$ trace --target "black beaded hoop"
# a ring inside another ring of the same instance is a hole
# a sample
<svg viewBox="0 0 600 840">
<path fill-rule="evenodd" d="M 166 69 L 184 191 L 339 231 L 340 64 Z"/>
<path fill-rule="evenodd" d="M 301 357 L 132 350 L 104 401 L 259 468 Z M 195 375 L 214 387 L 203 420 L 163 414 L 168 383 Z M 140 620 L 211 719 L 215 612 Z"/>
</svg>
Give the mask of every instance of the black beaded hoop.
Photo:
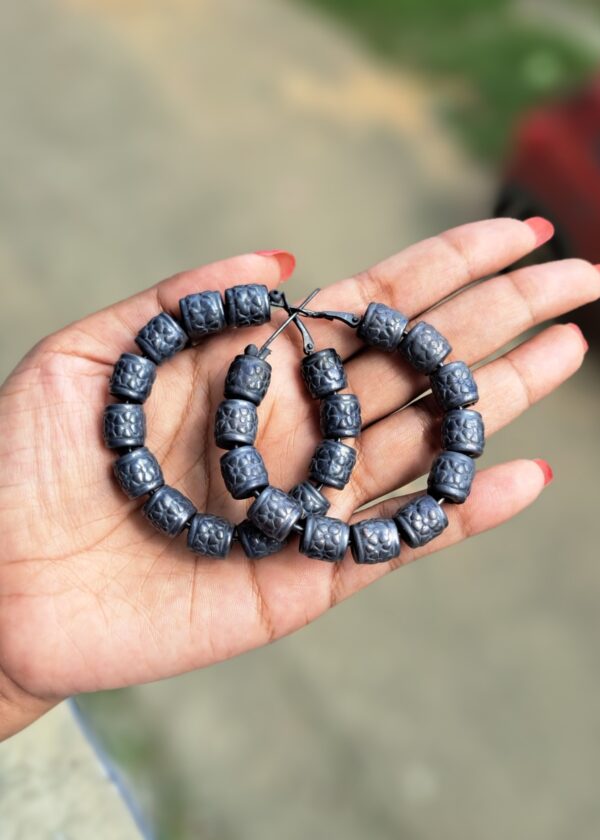
<svg viewBox="0 0 600 840">
<path fill-rule="evenodd" d="M 421 547 L 440 534 L 449 523 L 442 502 L 463 503 L 469 495 L 475 470 L 473 460 L 482 454 L 485 440 L 482 416 L 470 408 L 479 397 L 470 368 L 462 361 L 444 363 L 452 348 L 443 336 L 423 320 L 407 331 L 409 318 L 382 303 L 370 303 L 362 318 L 350 313 L 306 308 L 319 289 L 298 306 L 291 306 L 282 292 L 255 283 L 227 288 L 223 299 L 218 291 L 203 291 L 180 300 L 181 321 L 163 311 L 140 330 L 135 340 L 143 355 L 124 353 L 116 364 L 110 382 L 110 393 L 122 401 L 107 406 L 104 413 L 104 437 L 107 447 L 120 453 L 113 470 L 122 490 L 131 499 L 149 496 L 141 511 L 154 527 L 171 538 L 188 529 L 188 548 L 198 555 L 225 558 L 237 539 L 248 557 L 256 559 L 281 551 L 294 531 L 300 535 L 299 551 L 309 557 L 339 563 L 350 546 L 354 561 L 363 565 L 388 561 L 400 555 L 401 537 L 411 548 Z M 432 464 L 426 493 L 413 499 L 390 518 L 369 518 L 351 525 L 326 515 L 330 503 L 321 492 L 323 486 L 341 489 L 347 485 L 356 461 L 356 450 L 341 440 L 358 437 L 361 430 L 360 402 L 354 394 L 338 393 L 348 385 L 342 361 L 333 347 L 317 350 L 302 318 L 337 320 L 354 329 L 367 345 L 388 352 L 398 351 L 416 370 L 429 376 L 433 394 L 442 411 L 442 450 Z M 221 458 L 221 471 L 226 488 L 234 499 L 254 498 L 244 521 L 235 526 L 223 517 L 198 512 L 193 503 L 179 491 L 165 483 L 160 464 L 145 446 L 146 424 L 143 406 L 153 387 L 158 366 L 184 348 L 196 345 L 209 335 L 230 327 L 258 326 L 270 321 L 273 307 L 286 310 L 288 317 L 260 348 L 250 343 L 233 361 L 226 375 L 223 399 L 215 415 L 215 443 L 227 451 Z M 323 440 L 318 444 L 310 465 L 308 479 L 286 492 L 270 485 L 263 459 L 254 445 L 258 429 L 257 409 L 266 394 L 271 380 L 270 343 L 293 322 L 303 339 L 302 375 L 311 396 L 320 400 L 320 422 Z"/>
</svg>

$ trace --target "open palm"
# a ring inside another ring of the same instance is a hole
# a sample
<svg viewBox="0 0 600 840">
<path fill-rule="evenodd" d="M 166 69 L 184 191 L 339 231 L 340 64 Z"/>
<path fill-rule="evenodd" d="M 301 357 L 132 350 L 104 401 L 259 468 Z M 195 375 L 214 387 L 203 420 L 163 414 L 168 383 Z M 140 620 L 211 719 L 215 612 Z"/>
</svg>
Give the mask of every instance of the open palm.
<svg viewBox="0 0 600 840">
<path fill-rule="evenodd" d="M 0 389 L 0 695 L 45 704 L 74 693 L 151 681 L 218 661 L 288 634 L 390 569 L 508 519 L 532 501 L 544 486 L 544 472 L 533 461 L 518 461 L 480 471 L 467 504 L 449 509 L 450 526 L 438 540 L 416 553 L 404 546 L 397 562 L 357 568 L 349 555 L 337 566 L 300 556 L 295 545 L 257 562 L 246 559 L 237 545 L 225 561 L 190 555 L 183 540 L 169 541 L 139 515 L 140 502 L 127 502 L 111 475 L 112 455 L 103 447 L 100 421 L 112 366 L 121 352 L 133 350 L 132 337 L 161 307 L 176 314 L 178 298 L 195 291 L 254 281 L 276 286 L 292 269 L 289 254 L 246 255 L 183 273 L 46 338 L 28 354 Z M 576 260 L 529 267 L 472 285 L 475 280 L 495 273 L 536 248 L 545 233 L 541 221 L 494 220 L 464 226 L 423 242 L 319 294 L 318 306 L 362 313 L 371 299 L 385 302 L 413 316 L 435 305 L 428 318 L 452 343 L 455 357 L 476 364 L 530 328 L 600 296 L 600 273 L 589 264 Z M 401 412 L 396 411 L 425 392 L 428 380 L 410 371 L 399 357 L 361 349 L 355 333 L 340 324 L 310 323 L 318 347 L 335 346 L 345 360 L 350 389 L 361 399 L 365 429 L 357 444 L 358 462 L 347 490 L 330 493 L 332 515 L 351 520 L 357 508 L 426 473 L 437 446 L 436 411 L 427 394 Z M 163 365 L 147 405 L 148 445 L 162 464 L 166 481 L 192 498 L 198 509 L 241 521 L 248 503 L 232 502 L 224 489 L 212 433 L 214 411 L 222 396 L 224 374 L 233 356 L 251 342 L 260 343 L 273 327 L 266 326 L 219 335 Z M 555 324 L 476 372 L 487 431 L 491 434 L 570 376 L 580 366 L 586 347 L 575 329 Z M 273 347 L 273 381 L 260 410 L 259 442 L 273 485 L 287 489 L 305 477 L 311 453 L 319 438 L 316 405 L 308 398 L 299 376 L 301 344 L 295 330 L 288 330 Z M 400 505 L 397 500 L 379 505 L 388 514 Z"/>
</svg>

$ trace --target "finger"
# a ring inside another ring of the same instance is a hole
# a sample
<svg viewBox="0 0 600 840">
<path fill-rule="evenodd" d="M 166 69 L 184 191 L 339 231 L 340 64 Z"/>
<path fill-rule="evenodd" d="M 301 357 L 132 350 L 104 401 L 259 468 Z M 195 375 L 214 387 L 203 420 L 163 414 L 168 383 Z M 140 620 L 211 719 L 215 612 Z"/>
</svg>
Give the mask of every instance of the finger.
<svg viewBox="0 0 600 840">
<path fill-rule="evenodd" d="M 525 256 L 553 236 L 553 226 L 545 220 L 536 218 L 524 222 L 503 218 L 481 221 L 461 226 L 420 242 L 360 273 L 355 276 L 332 285 L 319 294 L 314 308 L 323 309 L 345 310 L 362 315 L 371 301 L 383 302 L 410 317 L 414 317 L 471 282 L 499 271 Z M 341 330 L 338 325 L 322 321 L 310 323 L 311 329 L 320 347 L 335 346 L 343 359 L 364 345 L 353 330 Z"/>
<path fill-rule="evenodd" d="M 487 437 L 502 428 L 573 375 L 582 363 L 586 348 L 579 329 L 573 325 L 553 325 L 505 355 L 482 367 L 475 374 L 481 400 L 475 407 L 483 415 Z M 346 495 L 352 494 L 355 509 L 408 483 L 426 472 L 439 448 L 439 412 L 430 394 L 402 411 L 396 413 L 373 425 L 357 442 L 358 457 L 351 481 L 344 495 L 344 504 L 351 504 Z"/>
<path fill-rule="evenodd" d="M 426 320 L 442 333 L 455 349 L 454 355 L 471 364 L 485 359 L 531 328 L 600 297 L 600 271 L 586 261 L 573 259 L 528 267 L 497 277 L 468 289 L 429 313 Z M 363 408 L 363 421 L 366 425 L 407 403 L 429 387 L 427 378 L 417 373 L 397 354 L 380 353 L 374 351 L 358 355 L 346 365 L 351 390 L 360 395 Z"/>
</svg>

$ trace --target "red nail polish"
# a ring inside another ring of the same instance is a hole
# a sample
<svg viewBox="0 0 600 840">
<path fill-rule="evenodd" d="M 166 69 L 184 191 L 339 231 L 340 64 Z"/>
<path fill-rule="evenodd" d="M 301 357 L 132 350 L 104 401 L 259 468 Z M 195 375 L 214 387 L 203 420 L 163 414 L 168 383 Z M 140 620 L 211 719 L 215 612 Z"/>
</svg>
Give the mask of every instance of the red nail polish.
<svg viewBox="0 0 600 840">
<path fill-rule="evenodd" d="M 533 217 L 528 219 L 524 222 L 533 232 L 536 238 L 535 247 L 539 247 L 549 241 L 553 237 L 555 230 L 553 224 L 543 217 Z"/>
<path fill-rule="evenodd" d="M 267 257 L 275 257 L 280 265 L 281 279 L 285 280 L 289 278 L 295 269 L 296 260 L 293 254 L 284 250 L 275 249 L 273 250 L 259 250 L 255 252 L 257 255 Z"/>
<path fill-rule="evenodd" d="M 544 477 L 544 486 L 546 486 L 552 482 L 554 477 L 553 471 L 551 467 L 548 462 L 542 459 L 534 459 L 534 461 L 538 466 L 542 472 Z"/>
<path fill-rule="evenodd" d="M 575 331 L 578 335 L 583 345 L 584 351 L 586 353 L 589 349 L 589 345 L 582 331 L 579 326 L 575 323 L 570 322 L 566 325 Z"/>
</svg>

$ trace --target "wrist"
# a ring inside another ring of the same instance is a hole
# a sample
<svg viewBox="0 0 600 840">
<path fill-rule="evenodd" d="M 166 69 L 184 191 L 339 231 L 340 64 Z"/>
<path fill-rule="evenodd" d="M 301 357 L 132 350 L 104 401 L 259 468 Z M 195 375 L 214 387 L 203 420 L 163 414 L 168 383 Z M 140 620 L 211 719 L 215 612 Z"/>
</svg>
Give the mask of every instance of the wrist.
<svg viewBox="0 0 600 840">
<path fill-rule="evenodd" d="M 24 690 L 0 670 L 0 742 L 12 736 L 32 723 L 48 711 L 59 702 L 59 699 L 51 699 L 35 697 Z"/>
</svg>

